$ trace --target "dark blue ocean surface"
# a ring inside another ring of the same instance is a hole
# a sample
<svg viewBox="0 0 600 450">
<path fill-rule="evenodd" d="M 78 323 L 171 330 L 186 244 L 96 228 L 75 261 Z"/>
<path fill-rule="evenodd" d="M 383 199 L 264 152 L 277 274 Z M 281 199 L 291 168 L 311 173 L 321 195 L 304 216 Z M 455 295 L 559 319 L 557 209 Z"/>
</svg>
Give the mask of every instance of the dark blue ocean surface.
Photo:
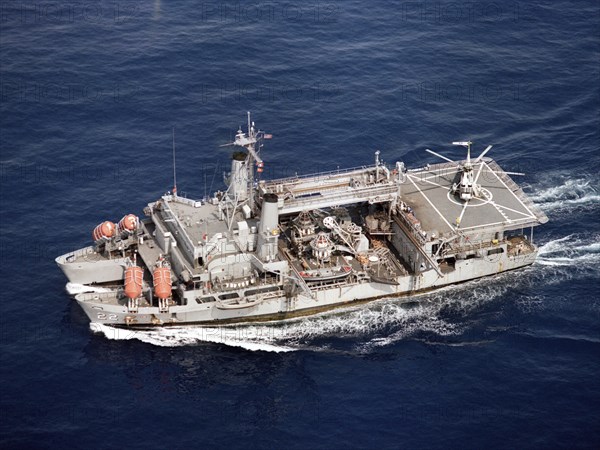
<svg viewBox="0 0 600 450">
<path fill-rule="evenodd" d="M 2 0 L 0 17 L 1 277 L 0 446 L 6 448 L 600 448 L 600 155 L 600 5 L 599 1 L 435 2 L 202 2 L 27 2 Z M 449 142 L 472 138 L 478 150 L 495 143 L 491 154 L 505 169 L 527 173 L 518 180 L 551 219 L 533 235 L 542 248 L 538 263 L 528 269 L 439 291 L 408 307 L 389 299 L 339 313 L 270 326 L 117 333 L 90 329 L 89 322 L 65 291 L 66 280 L 54 263 L 55 256 L 88 244 L 93 226 L 140 210 L 171 187 L 171 128 L 177 130 L 178 190 L 196 198 L 221 187 L 231 150 L 219 148 L 244 121 L 250 109 L 258 126 L 275 135 L 263 150 L 268 177 L 369 164 L 378 148 L 387 162 L 402 160 L 410 167 L 436 161 L 423 150 L 430 147 L 457 158 L 462 155 Z"/>
</svg>

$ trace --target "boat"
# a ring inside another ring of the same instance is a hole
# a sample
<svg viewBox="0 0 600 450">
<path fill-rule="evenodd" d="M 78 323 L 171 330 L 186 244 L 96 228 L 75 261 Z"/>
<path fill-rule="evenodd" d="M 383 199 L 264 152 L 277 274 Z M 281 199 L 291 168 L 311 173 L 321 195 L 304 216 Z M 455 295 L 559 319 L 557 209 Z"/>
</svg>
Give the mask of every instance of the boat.
<svg viewBox="0 0 600 450">
<path fill-rule="evenodd" d="M 144 219 L 128 213 L 117 223 L 105 219 L 92 232 L 93 244 L 55 258 L 70 285 L 83 285 L 74 298 L 92 322 L 118 327 L 138 328 L 279 321 L 309 315 L 375 299 L 398 297 L 414 303 L 421 293 L 525 267 L 534 263 L 539 250 L 533 241 L 533 228 L 549 220 L 510 177 L 523 174 L 505 171 L 488 155 L 490 145 L 477 157 L 471 158 L 472 141 L 452 142 L 467 149 L 466 158 L 456 160 L 427 149 L 442 162 L 409 169 L 400 161 L 388 166 L 375 151 L 373 164 L 325 172 L 264 180 L 263 147 L 272 135 L 257 128 L 248 112 L 246 132 L 239 128 L 234 141 L 225 145 L 235 147 L 226 181 L 227 188 L 199 200 L 178 195 L 175 175 L 173 188 L 143 208 Z"/>
</svg>

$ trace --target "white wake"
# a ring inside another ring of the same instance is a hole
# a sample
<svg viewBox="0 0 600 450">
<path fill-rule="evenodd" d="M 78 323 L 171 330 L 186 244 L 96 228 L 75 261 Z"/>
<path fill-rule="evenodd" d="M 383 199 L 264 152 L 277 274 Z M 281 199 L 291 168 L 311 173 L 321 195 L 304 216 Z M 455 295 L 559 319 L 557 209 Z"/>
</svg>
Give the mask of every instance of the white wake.
<svg viewBox="0 0 600 450">
<path fill-rule="evenodd" d="M 539 189 L 528 195 L 542 210 L 548 213 L 566 211 L 572 210 L 583 207 L 596 207 L 600 202 L 600 198 L 598 185 L 598 181 L 590 176 L 584 176 L 577 178 L 570 179 L 563 176 L 557 174 L 549 176 L 547 180 L 544 180 L 544 184 L 549 184 L 549 187 Z"/>
<path fill-rule="evenodd" d="M 158 346 L 171 347 L 200 344 L 204 342 L 223 344 L 234 347 L 238 347 L 253 351 L 288 352 L 294 348 L 273 344 L 275 337 L 267 330 L 252 330 L 253 327 L 209 327 L 189 326 L 157 328 L 150 330 L 138 330 L 117 328 L 97 323 L 91 323 L 90 327 L 92 331 L 104 334 L 108 338 L 114 340 L 128 340 L 135 339 Z"/>
<path fill-rule="evenodd" d="M 65 287 L 69 295 L 73 296 L 82 293 L 96 292 L 99 293 L 104 292 L 108 292 L 112 289 L 80 284 L 76 283 L 68 282 Z"/>
<path fill-rule="evenodd" d="M 552 266 L 571 266 L 575 269 L 596 269 L 600 263 L 600 234 L 588 233 L 590 234 L 584 234 L 578 233 L 548 241 L 539 247 L 539 254 L 536 263 L 541 265 Z"/>
</svg>

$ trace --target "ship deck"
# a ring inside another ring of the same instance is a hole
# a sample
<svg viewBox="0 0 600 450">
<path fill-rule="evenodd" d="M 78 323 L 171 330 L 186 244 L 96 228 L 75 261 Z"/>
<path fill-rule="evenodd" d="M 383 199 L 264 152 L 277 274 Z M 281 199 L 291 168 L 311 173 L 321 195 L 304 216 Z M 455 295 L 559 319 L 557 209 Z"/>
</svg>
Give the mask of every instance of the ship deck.
<svg viewBox="0 0 600 450">
<path fill-rule="evenodd" d="M 460 171 L 455 164 L 445 163 L 432 165 L 422 170 L 408 172 L 401 188 L 401 199 L 413 209 L 415 217 L 420 221 L 422 229 L 428 233 L 435 232 L 439 235 L 452 235 L 457 229 L 457 222 L 462 233 L 473 233 L 483 230 L 505 230 L 516 229 L 547 221 L 547 217 L 527 198 L 523 192 L 497 164 L 489 158 L 485 158 L 481 163 L 473 165 L 476 174 L 482 163 L 484 166 L 476 183 L 480 185 L 484 197 L 471 199 L 468 203 L 451 193 L 452 184 L 460 181 Z"/>
<path fill-rule="evenodd" d="M 166 220 L 177 220 L 187 235 L 190 239 L 192 244 L 196 246 L 203 242 L 203 235 L 212 236 L 217 233 L 227 233 L 228 230 L 227 225 L 224 221 L 219 220 L 218 213 L 218 206 L 204 202 L 197 202 L 181 197 L 173 197 L 166 202 L 168 207 L 173 213 L 175 217 Z"/>
</svg>

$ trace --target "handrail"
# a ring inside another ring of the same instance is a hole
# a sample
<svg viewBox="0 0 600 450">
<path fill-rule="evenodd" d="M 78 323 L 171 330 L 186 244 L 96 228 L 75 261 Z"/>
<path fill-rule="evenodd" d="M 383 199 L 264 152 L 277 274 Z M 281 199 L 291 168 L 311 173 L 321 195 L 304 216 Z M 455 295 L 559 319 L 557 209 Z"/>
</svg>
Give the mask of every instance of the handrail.
<svg viewBox="0 0 600 450">
<path fill-rule="evenodd" d="M 403 224 L 404 225 L 408 228 L 417 239 L 420 244 L 421 245 L 425 245 L 426 241 L 419 230 L 409 221 L 406 218 L 404 213 L 400 211 L 396 215 L 397 218 L 400 219 Z"/>
<path fill-rule="evenodd" d="M 377 166 L 374 165 L 370 166 L 363 166 L 365 165 L 351 168 L 333 170 L 324 172 L 319 172 L 308 174 L 298 175 L 276 179 L 266 181 L 265 184 L 268 186 L 285 182 L 290 181 L 295 181 L 318 176 L 325 176 L 337 174 L 345 174 L 357 171 L 362 171 L 372 169 L 376 169 Z"/>
<path fill-rule="evenodd" d="M 180 237 L 182 242 L 187 249 L 190 253 L 192 260 L 195 258 L 195 246 L 184 227 L 177 216 L 173 212 L 168 202 L 165 199 L 164 205 L 161 211 L 174 220 L 179 232 L 177 237 Z M 177 240 L 176 236 L 172 237 Z M 167 221 L 167 223 L 167 229 L 169 226 Z"/>
<path fill-rule="evenodd" d="M 475 250 L 481 250 L 486 249 L 492 247 L 498 247 L 504 244 L 508 241 L 504 238 L 503 240 L 499 240 L 495 243 L 493 240 L 489 241 L 485 241 L 481 240 L 477 242 L 471 242 L 468 244 L 460 244 L 456 242 L 449 245 L 450 249 L 455 253 L 468 252 Z"/>
<path fill-rule="evenodd" d="M 413 244 L 415 248 L 423 257 L 429 264 L 433 270 L 434 270 L 439 274 L 437 275 L 443 276 L 443 274 L 438 266 L 437 262 L 433 260 L 431 256 L 427 253 L 423 247 L 423 244 L 419 245 L 421 242 L 425 243 L 420 233 L 416 234 L 412 233 L 410 228 L 406 228 L 404 231 L 407 237 Z M 401 228 L 405 226 L 404 220 L 400 220 L 401 215 L 396 213 L 393 217 L 395 221 Z M 419 238 L 415 239 L 417 235 Z"/>
<path fill-rule="evenodd" d="M 386 184 L 356 188 L 352 188 L 351 190 L 340 190 L 334 191 L 330 194 L 322 193 L 320 198 L 333 200 L 337 199 L 341 199 L 349 197 L 357 197 L 372 196 L 376 197 L 382 195 L 388 195 L 397 192 L 397 187 L 395 184 L 387 183 Z M 306 203 L 312 203 L 316 200 L 314 196 L 310 197 L 291 198 L 285 202 L 285 206 L 299 205 Z M 318 188 L 314 190 L 318 193 Z"/>
</svg>

